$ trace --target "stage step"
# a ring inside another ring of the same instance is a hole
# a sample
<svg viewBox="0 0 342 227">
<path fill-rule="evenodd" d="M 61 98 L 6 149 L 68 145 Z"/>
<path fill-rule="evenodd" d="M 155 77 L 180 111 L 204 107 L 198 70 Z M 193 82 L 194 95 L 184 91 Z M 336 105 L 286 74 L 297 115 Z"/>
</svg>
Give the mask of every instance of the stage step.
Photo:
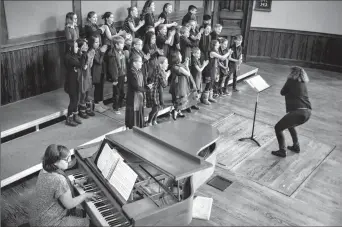
<svg viewBox="0 0 342 227">
<path fill-rule="evenodd" d="M 26 130 L 31 131 L 40 131 L 40 125 L 56 119 L 66 115 L 69 102 L 69 96 L 65 93 L 63 87 L 59 89 L 13 103 L 6 105 L 0 107 L 1 115 L 0 119 L 1 127 L 1 137 L 2 139 L 9 136 L 22 132 Z M 104 91 L 105 96 L 103 97 L 106 99 L 111 98 L 112 94 L 112 87 L 111 83 L 106 83 Z"/>
<path fill-rule="evenodd" d="M 124 130 L 125 128 L 123 123 L 107 117 L 101 114 L 96 114 L 96 116 L 83 120 L 82 124 L 75 127 L 66 126 L 64 122 L 59 123 L 36 132 L 10 141 L 1 145 L 1 187 L 3 187 L 27 176 L 41 169 L 41 159 L 48 145 L 53 144 L 59 144 L 64 145 L 71 149 L 84 144 L 96 138 L 93 142 L 98 141 L 106 134 Z"/>
</svg>

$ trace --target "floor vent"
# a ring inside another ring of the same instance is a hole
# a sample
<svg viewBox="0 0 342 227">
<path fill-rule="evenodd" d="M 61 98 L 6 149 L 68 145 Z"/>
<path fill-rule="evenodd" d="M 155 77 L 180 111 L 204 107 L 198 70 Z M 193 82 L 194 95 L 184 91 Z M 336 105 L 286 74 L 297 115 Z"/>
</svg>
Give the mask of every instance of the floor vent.
<svg viewBox="0 0 342 227">
<path fill-rule="evenodd" d="M 223 191 L 233 183 L 233 182 L 220 176 L 217 175 L 215 176 L 208 181 L 207 184 L 221 191 Z"/>
</svg>

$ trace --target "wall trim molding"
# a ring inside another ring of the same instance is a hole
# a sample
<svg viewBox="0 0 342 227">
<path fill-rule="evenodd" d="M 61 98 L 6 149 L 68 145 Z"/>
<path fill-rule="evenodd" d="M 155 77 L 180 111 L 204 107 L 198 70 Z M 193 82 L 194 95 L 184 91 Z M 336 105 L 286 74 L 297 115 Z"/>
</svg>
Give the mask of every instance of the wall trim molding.
<svg viewBox="0 0 342 227">
<path fill-rule="evenodd" d="M 309 31 L 294 30 L 288 29 L 271 28 L 255 27 L 250 27 L 250 31 L 256 31 L 273 32 L 278 32 L 294 34 L 309 35 L 321 36 L 325 37 L 340 38 L 342 37 L 342 35 L 326 33 L 313 32 Z"/>
<path fill-rule="evenodd" d="M 301 60 L 290 59 L 284 58 L 275 58 L 263 56 L 252 56 L 248 55 L 247 57 L 246 55 L 246 62 L 259 62 L 275 64 L 294 65 L 295 65 L 308 68 L 313 68 L 331 71 L 340 72 L 342 73 L 342 66 L 328 64 L 313 62 L 309 62 Z"/>
</svg>

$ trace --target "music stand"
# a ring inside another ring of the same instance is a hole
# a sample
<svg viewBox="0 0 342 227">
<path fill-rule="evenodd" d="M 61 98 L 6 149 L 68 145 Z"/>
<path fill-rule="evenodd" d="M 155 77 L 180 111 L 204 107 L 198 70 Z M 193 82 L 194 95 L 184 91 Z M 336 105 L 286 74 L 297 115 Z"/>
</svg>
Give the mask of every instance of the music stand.
<svg viewBox="0 0 342 227">
<path fill-rule="evenodd" d="M 242 138 L 239 139 L 239 141 L 251 140 L 255 142 L 259 147 L 261 146 L 259 142 L 255 139 L 254 134 L 255 123 L 257 107 L 259 95 L 259 93 L 265 90 L 270 87 L 266 82 L 260 75 L 257 75 L 253 77 L 245 80 L 245 82 L 253 88 L 257 93 L 256 101 L 255 104 L 254 115 L 253 120 L 252 133 L 250 137 Z"/>
</svg>

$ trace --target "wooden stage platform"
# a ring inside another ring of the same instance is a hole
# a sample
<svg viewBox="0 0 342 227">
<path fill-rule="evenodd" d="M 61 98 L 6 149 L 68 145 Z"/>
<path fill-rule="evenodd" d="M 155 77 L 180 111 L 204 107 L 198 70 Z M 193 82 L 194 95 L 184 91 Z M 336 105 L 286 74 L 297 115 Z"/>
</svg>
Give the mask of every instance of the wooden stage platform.
<svg viewBox="0 0 342 227">
<path fill-rule="evenodd" d="M 340 137 L 342 133 L 342 122 L 339 117 L 342 107 L 336 103 L 342 101 L 342 95 L 339 91 L 342 80 L 342 74 L 311 69 L 306 69 L 310 77 L 309 94 L 314 110 L 311 118 L 304 126 L 297 127 L 302 150 L 299 154 L 288 152 L 288 157 L 281 158 L 270 155 L 270 151 L 276 149 L 277 145 L 273 126 L 285 114 L 285 107 L 283 98 L 279 93 L 289 71 L 288 66 L 257 63 L 253 63 L 254 67 L 259 68 L 259 73 L 272 87 L 260 95 L 255 134 L 262 147 L 258 147 L 250 141 L 240 142 L 239 138 L 249 136 L 251 132 L 252 115 L 254 110 L 255 93 L 246 83 L 238 83 L 239 92 L 227 97 L 218 97 L 218 102 L 209 106 L 200 105 L 200 110 L 189 113 L 185 112 L 186 117 L 177 119 L 177 121 L 186 121 L 190 120 L 206 122 L 219 129 L 221 136 L 217 143 L 217 163 L 214 175 L 220 175 L 233 182 L 224 192 L 220 191 L 206 184 L 199 188 L 196 194 L 214 198 L 210 221 L 206 221 L 193 219 L 191 225 L 196 226 L 223 225 L 221 226 L 242 225 L 282 226 L 287 225 L 322 225 L 339 226 L 342 222 L 342 175 L 340 174 L 342 166 L 342 141 Z M 64 126 L 64 122 L 49 127 L 23 137 L 8 142 L 2 145 L 7 152 L 1 154 L 1 171 L 4 163 L 3 155 L 6 155 L 6 160 L 15 160 L 15 153 L 19 152 L 26 157 L 34 154 L 36 161 L 29 165 L 39 165 L 39 159 L 49 141 L 45 140 L 41 135 L 59 134 L 60 138 L 50 136 L 50 142 L 65 144 L 71 148 L 75 147 L 96 137 L 123 126 L 123 114 L 115 115 L 111 109 L 102 114 L 98 114 L 90 120 L 85 120 L 85 124 L 71 133 L 64 132 L 71 129 Z M 2 187 L 2 226 L 17 226 L 27 220 L 27 202 L 36 182 L 36 173 Z M 167 115 L 162 115 L 158 120 L 161 125 L 166 121 L 174 121 Z M 103 126 L 91 129 L 90 122 Z M 285 132 L 287 144 L 291 144 L 288 132 Z M 89 135 L 88 130 L 96 130 L 95 135 Z M 66 142 L 72 135 L 75 140 Z M 12 173 L 8 171 L 6 176 L 11 177 Z"/>
</svg>

